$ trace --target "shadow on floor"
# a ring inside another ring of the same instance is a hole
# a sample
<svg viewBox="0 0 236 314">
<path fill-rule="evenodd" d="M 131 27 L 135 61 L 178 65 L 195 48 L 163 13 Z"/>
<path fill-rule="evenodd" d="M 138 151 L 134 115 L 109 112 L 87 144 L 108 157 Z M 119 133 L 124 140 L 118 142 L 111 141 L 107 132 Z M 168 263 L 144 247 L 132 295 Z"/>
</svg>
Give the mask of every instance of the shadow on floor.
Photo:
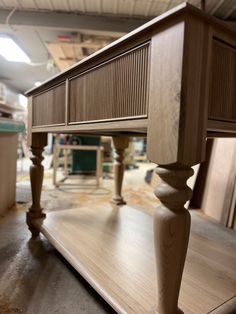
<svg viewBox="0 0 236 314">
<path fill-rule="evenodd" d="M 66 314 L 73 314 L 116 313 L 66 261 L 49 243 L 43 236 L 36 239 L 30 239 L 30 234 L 27 230 L 25 223 L 25 213 L 22 211 L 11 211 L 10 214 L 4 217 L 0 221 L 0 254 L 1 258 L 0 271 L 0 314 L 20 313 L 35 314 L 47 314 L 51 313 Z"/>
</svg>

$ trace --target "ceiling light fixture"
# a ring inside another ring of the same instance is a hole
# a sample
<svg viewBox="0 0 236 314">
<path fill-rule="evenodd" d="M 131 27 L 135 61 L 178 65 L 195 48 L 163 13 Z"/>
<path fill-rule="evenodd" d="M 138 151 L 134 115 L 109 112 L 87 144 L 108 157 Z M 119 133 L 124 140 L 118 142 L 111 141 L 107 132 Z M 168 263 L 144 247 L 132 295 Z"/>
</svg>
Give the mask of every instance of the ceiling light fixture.
<svg viewBox="0 0 236 314">
<path fill-rule="evenodd" d="M 17 62 L 30 63 L 30 59 L 25 53 L 11 38 L 5 37 L 0 37 L 0 55 L 1 55 L 7 60 L 11 62 Z"/>
<path fill-rule="evenodd" d="M 39 81 L 38 81 L 33 84 L 37 87 L 41 85 L 43 83 Z"/>
</svg>

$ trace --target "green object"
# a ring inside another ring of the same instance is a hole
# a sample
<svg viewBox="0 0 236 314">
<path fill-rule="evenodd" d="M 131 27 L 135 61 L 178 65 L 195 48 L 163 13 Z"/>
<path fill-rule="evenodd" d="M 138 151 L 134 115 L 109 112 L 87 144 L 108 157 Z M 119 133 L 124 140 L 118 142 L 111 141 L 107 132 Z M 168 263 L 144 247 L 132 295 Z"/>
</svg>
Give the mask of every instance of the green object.
<svg viewBox="0 0 236 314">
<path fill-rule="evenodd" d="M 112 166 L 113 168 L 113 164 L 114 163 L 110 162 L 105 163 L 105 161 L 102 165 L 103 172 L 106 173 L 110 173 L 111 171 Z"/>
<path fill-rule="evenodd" d="M 80 150 L 72 150 L 72 173 L 94 173 L 96 170 L 96 151 L 92 150 L 88 150 L 84 151 Z M 80 145 L 88 145 L 99 146 L 100 144 L 100 137 L 91 137 L 80 136 L 76 137 L 72 137 L 72 143 L 75 142 L 79 144 Z"/>
<path fill-rule="evenodd" d="M 2 118 L 0 118 L 0 132 L 10 132 L 19 133 L 24 131 L 25 130 L 25 126 L 23 122 L 21 121 L 16 121 L 8 119 Z"/>
</svg>

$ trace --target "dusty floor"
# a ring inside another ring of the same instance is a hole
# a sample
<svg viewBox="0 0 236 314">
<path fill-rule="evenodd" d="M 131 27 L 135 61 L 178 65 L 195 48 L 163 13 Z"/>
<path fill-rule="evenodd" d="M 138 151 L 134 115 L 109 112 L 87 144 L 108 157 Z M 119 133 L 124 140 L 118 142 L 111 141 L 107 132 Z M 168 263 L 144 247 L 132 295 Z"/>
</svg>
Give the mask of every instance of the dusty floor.
<svg viewBox="0 0 236 314">
<path fill-rule="evenodd" d="M 98 313 L 113 313 L 113 311 L 63 258 L 48 242 L 43 236 L 35 240 L 30 240 L 30 234 L 25 224 L 25 212 L 29 205 L 28 203 L 18 204 L 16 208 L 0 219 L 0 256 L 1 260 L 0 267 L 0 314 L 21 313 L 38 314 L 49 314 L 53 313 L 68 314 L 84 313 L 89 314 Z M 99 189 L 91 186 L 95 182 L 91 179 L 87 180 L 71 181 L 77 183 L 86 183 L 86 187 L 73 186 L 66 186 L 56 189 L 52 186 L 51 171 L 46 171 L 42 199 L 43 206 L 49 211 L 77 207 L 83 203 L 88 205 L 95 202 L 105 202 L 111 200 L 113 185 L 113 179 L 105 179 Z M 142 207 L 151 214 L 158 203 L 150 187 L 144 181 L 146 170 L 153 167 L 151 164 L 144 164 L 138 169 L 127 171 L 125 175 L 124 188 L 124 196 L 128 203 L 138 208 Z M 236 241 L 235 232 L 224 228 L 219 229 L 215 223 L 204 219 L 202 215 L 193 210 L 192 215 L 192 231 L 204 236 L 210 230 L 211 237 L 218 240 L 228 246 L 236 247 Z M 24 202 L 30 200 L 30 187 L 27 175 L 22 175 L 17 185 L 18 192 L 17 197 L 19 201 Z"/>
</svg>

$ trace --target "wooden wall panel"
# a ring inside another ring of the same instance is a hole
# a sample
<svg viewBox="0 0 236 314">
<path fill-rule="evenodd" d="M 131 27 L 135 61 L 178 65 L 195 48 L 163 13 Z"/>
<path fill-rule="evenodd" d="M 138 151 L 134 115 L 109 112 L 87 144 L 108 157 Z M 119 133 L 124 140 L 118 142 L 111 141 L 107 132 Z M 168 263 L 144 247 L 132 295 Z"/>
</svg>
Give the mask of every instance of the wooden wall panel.
<svg viewBox="0 0 236 314">
<path fill-rule="evenodd" d="M 202 193 L 201 199 L 195 199 L 199 203 L 197 203 L 204 213 L 218 221 L 222 224 L 226 226 L 234 227 L 234 223 L 232 218 L 230 224 L 230 212 L 232 205 L 235 206 L 235 200 L 233 200 L 233 196 L 235 187 L 236 169 L 236 138 L 225 138 L 223 139 L 214 139 L 210 158 L 209 159 L 206 171 L 207 171 L 205 178 L 201 183 L 204 189 Z"/>
<path fill-rule="evenodd" d="M 65 82 L 41 94 L 37 95 L 33 97 L 32 114 L 32 126 L 41 126 L 61 124 L 65 124 Z"/>
<path fill-rule="evenodd" d="M 127 117 L 134 117 L 147 115 L 147 96 L 148 82 L 149 44 L 144 44 L 107 62 L 76 77 L 70 80 L 69 89 L 69 122 L 80 122 L 116 119 Z"/>
<path fill-rule="evenodd" d="M 220 41 L 216 39 L 213 39 L 212 59 L 211 76 L 211 83 L 209 107 L 209 117 L 214 119 L 225 120 L 236 120 L 236 84 L 235 86 L 236 78 L 236 48 L 232 46 Z"/>
</svg>

